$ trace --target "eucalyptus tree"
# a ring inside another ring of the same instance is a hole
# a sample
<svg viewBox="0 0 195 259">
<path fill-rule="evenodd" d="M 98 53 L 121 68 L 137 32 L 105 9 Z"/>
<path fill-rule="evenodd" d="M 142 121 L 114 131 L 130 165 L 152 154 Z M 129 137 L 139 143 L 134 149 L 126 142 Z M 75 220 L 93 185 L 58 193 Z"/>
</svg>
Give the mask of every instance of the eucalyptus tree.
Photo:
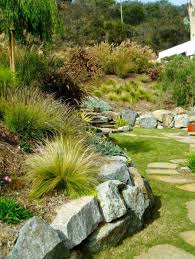
<svg viewBox="0 0 195 259">
<path fill-rule="evenodd" d="M 58 13 L 57 4 L 56 0 L 0 0 L 0 23 L 1 31 L 6 32 L 9 36 L 9 45 L 10 67 L 13 72 L 15 72 L 15 33 L 23 35 L 24 31 L 29 32 L 33 35 L 39 36 L 41 40 L 50 40 L 55 30 L 58 18 Z"/>
</svg>

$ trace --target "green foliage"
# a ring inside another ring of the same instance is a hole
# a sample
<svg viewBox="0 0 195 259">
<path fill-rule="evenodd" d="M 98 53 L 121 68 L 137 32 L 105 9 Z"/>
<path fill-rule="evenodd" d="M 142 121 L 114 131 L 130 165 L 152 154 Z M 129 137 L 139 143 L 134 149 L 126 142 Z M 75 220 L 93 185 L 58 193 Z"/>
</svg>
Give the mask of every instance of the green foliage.
<svg viewBox="0 0 195 259">
<path fill-rule="evenodd" d="M 114 74 L 120 77 L 127 77 L 131 73 L 143 73 L 149 68 L 153 66 L 151 62 L 155 56 L 151 49 L 147 47 L 142 47 L 134 42 L 127 41 L 123 41 L 120 45 L 116 45 L 103 42 L 91 48 L 100 61 L 102 67 L 107 74 Z"/>
<path fill-rule="evenodd" d="M 96 165 L 97 161 L 97 156 L 94 152 L 93 149 L 85 145 L 84 141 L 76 141 L 72 139 L 65 139 L 62 137 L 58 137 L 51 142 L 47 141 L 44 147 L 40 147 L 40 153 L 31 155 L 26 162 L 28 172 L 27 177 L 32 183 L 32 189 L 29 196 L 33 199 L 41 198 L 44 195 L 50 192 L 57 191 L 63 191 L 66 196 L 77 196 L 88 195 L 93 192 L 95 187 L 98 183 L 98 177 Z"/>
<path fill-rule="evenodd" d="M 180 56 L 176 56 L 167 63 L 164 64 L 164 68 L 160 75 L 160 87 L 161 91 L 166 93 L 168 93 L 163 95 L 165 96 L 169 95 L 170 96 L 170 100 L 169 101 L 174 103 L 177 106 L 194 106 L 195 90 L 195 59 L 189 59 L 188 57 Z M 165 101 L 167 102 L 167 96 Z"/>
<path fill-rule="evenodd" d="M 112 109 L 110 105 L 104 101 L 97 97 L 91 96 L 88 97 L 83 101 L 81 106 L 84 108 L 90 109 L 92 110 L 96 109 L 102 111 L 111 111 Z"/>
<path fill-rule="evenodd" d="M 117 128 L 125 126 L 129 124 L 128 120 L 127 120 L 124 118 L 120 116 L 118 116 L 115 120 L 115 125 Z"/>
<path fill-rule="evenodd" d="M 28 0 L 30 1 L 22 0 L 17 1 L 13 0 L 0 0 L 0 10 L 1 18 L 2 30 L 15 30 L 18 34 L 22 35 L 24 28 L 28 32 L 30 32 L 35 35 L 41 36 L 41 39 L 46 39 L 46 40 L 50 39 L 55 30 L 56 26 L 57 18 L 57 4 L 55 0 Z"/>
<path fill-rule="evenodd" d="M 10 70 L 10 69 L 3 67 L 0 66 L 0 95 L 9 88 L 12 87 L 13 87 L 13 75 L 11 71 Z"/>
<path fill-rule="evenodd" d="M 69 135 L 76 133 L 80 130 L 83 130 L 79 119 L 74 112 L 73 112 L 67 107 L 61 103 L 53 99 L 52 96 L 46 96 L 37 89 L 29 88 L 27 89 L 20 89 L 13 92 L 9 92 L 5 97 L 0 99 L 0 106 L 2 110 L 3 118 L 5 124 L 7 128 L 17 133 L 24 140 L 38 140 L 42 139 L 45 135 L 52 135 L 58 133 Z"/>
<path fill-rule="evenodd" d="M 107 137 L 102 137 L 95 135 L 91 135 L 89 138 L 89 144 L 93 145 L 97 151 L 103 155 L 116 156 L 127 156 L 126 152 L 117 145 L 116 145 L 111 141 L 106 138 Z"/>
<path fill-rule="evenodd" d="M 97 96 L 104 97 L 111 101 L 122 102 L 126 102 L 130 104 L 133 104 L 137 102 L 142 100 L 149 101 L 153 102 L 155 98 L 155 91 L 153 88 L 145 89 L 143 85 L 138 81 L 134 80 L 130 80 L 126 82 L 118 82 L 118 83 L 113 80 L 109 80 L 98 87 L 96 88 L 95 93 Z"/>
<path fill-rule="evenodd" d="M 188 162 L 187 163 L 188 167 L 192 170 L 193 173 L 195 173 L 195 154 L 193 153 L 194 154 L 190 154 L 190 156 L 188 158 Z"/>
<path fill-rule="evenodd" d="M 23 220 L 25 220 L 31 217 L 32 217 L 32 213 L 24 208 L 13 199 L 7 198 L 1 196 L 0 199 L 0 221 L 1 221 L 8 224 L 16 224 L 20 223 Z"/>
</svg>

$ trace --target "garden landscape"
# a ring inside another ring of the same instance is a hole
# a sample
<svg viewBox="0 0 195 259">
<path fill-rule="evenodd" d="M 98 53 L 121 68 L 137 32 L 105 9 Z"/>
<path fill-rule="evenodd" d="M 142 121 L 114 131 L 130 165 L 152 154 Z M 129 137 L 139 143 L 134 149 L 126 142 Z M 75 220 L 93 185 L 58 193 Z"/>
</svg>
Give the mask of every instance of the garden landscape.
<svg viewBox="0 0 195 259">
<path fill-rule="evenodd" d="M 153 2 L 102 0 L 0 0 L 0 259 L 102 259 L 106 258 L 151 259 L 195 259 L 195 59 L 193 49 L 183 50 L 178 53 L 178 45 L 180 50 L 194 42 L 195 30 L 194 18 L 195 2 L 174 5 L 171 1 L 162 0 Z M 166 53 L 172 53 L 161 58 Z"/>
</svg>

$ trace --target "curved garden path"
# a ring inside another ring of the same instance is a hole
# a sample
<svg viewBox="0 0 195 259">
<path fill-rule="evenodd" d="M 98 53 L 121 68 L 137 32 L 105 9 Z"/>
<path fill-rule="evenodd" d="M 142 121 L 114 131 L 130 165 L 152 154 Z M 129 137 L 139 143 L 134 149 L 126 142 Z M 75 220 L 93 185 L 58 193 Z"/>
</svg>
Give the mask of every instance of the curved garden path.
<svg viewBox="0 0 195 259">
<path fill-rule="evenodd" d="M 121 146 L 126 148 L 136 165 L 145 177 L 149 179 L 156 197 L 157 204 L 153 220 L 147 224 L 146 228 L 132 237 L 128 238 L 118 247 L 106 250 L 97 256 L 97 258 L 112 258 L 145 259 L 195 259 L 195 175 L 189 173 L 185 167 L 186 158 L 189 153 L 189 145 L 195 145 L 195 138 L 187 136 L 183 131 L 155 130 L 148 130 L 136 129 L 133 133 L 114 136 L 114 140 Z M 182 167 L 182 170 L 178 169 Z"/>
</svg>

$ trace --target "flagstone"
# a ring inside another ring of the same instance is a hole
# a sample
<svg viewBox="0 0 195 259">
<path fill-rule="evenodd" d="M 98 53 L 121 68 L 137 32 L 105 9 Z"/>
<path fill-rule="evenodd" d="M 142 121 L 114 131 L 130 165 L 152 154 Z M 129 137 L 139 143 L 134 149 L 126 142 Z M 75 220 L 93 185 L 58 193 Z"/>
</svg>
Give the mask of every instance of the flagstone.
<svg viewBox="0 0 195 259">
<path fill-rule="evenodd" d="M 180 175 L 180 174 L 177 170 L 171 169 L 148 169 L 146 170 L 147 174 L 162 175 Z"/>
<path fill-rule="evenodd" d="M 192 184 L 188 184 L 177 186 L 178 189 L 184 190 L 188 191 L 195 192 L 195 183 L 190 183 Z"/>
<path fill-rule="evenodd" d="M 173 246 L 171 245 L 165 244 L 163 245 L 158 245 L 153 247 L 148 250 L 148 252 L 139 256 L 135 256 L 134 259 L 195 259 L 195 256 L 194 256 L 187 252 L 179 248 Z"/>
<path fill-rule="evenodd" d="M 172 163 L 179 164 L 185 164 L 187 161 L 187 159 L 174 159 L 169 161 Z"/>
<path fill-rule="evenodd" d="M 180 233 L 181 238 L 192 246 L 195 246 L 195 230 L 191 230 L 193 231 L 188 231 Z"/>
<path fill-rule="evenodd" d="M 192 179 L 178 176 L 151 176 L 151 178 L 157 180 L 165 182 L 174 184 L 178 184 L 191 183 L 193 180 Z"/>
<path fill-rule="evenodd" d="M 195 223 L 195 200 L 193 200 L 186 203 L 186 204 L 188 211 L 188 216 L 191 222 L 194 223 Z"/>
<path fill-rule="evenodd" d="M 158 169 L 156 168 L 161 169 L 177 169 L 178 167 L 178 165 L 173 163 L 167 162 L 154 162 L 156 163 L 152 163 L 148 164 L 147 168 L 148 167 L 149 168 L 153 168 Z"/>
</svg>

